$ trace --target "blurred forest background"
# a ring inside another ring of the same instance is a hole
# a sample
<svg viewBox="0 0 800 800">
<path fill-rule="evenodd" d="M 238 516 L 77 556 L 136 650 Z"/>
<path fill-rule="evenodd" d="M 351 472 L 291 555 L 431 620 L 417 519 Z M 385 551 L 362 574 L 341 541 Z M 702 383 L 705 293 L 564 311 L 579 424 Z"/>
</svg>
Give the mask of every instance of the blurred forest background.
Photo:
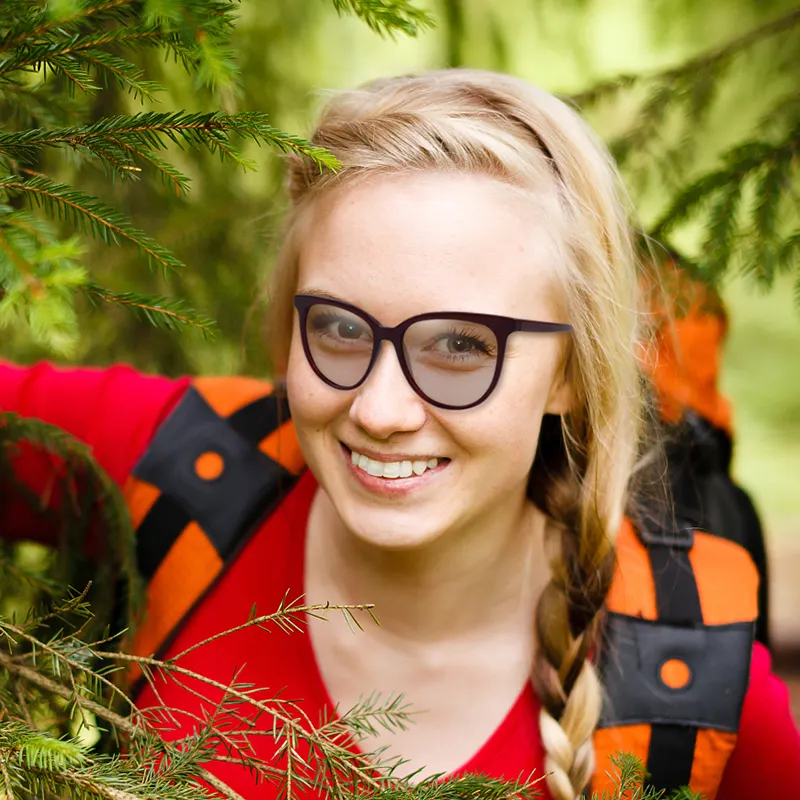
<svg viewBox="0 0 800 800">
<path fill-rule="evenodd" d="M 617 154 L 645 226 L 651 230 L 673 198 L 677 186 L 722 162 L 724 154 L 752 132 L 773 108 L 800 103 L 800 7 L 782 0 L 446 0 L 419 3 L 432 12 L 439 26 L 415 39 L 381 40 L 356 19 L 340 18 L 329 4 L 311 0 L 244 0 L 234 39 L 242 75 L 242 93 L 224 97 L 225 110 L 263 110 L 283 129 L 306 134 L 326 89 L 350 87 L 377 76 L 447 65 L 486 67 L 511 72 L 574 100 Z M 132 248 L 108 248 L 92 242 L 84 258 L 94 280 L 113 290 L 150 292 L 186 298 L 196 310 L 219 321 L 219 335 L 213 340 L 150 328 L 120 309 L 98 308 L 79 298 L 80 333 L 64 361 L 92 364 L 126 361 L 143 370 L 163 373 L 268 374 L 269 368 L 261 337 L 265 309 L 261 298 L 285 207 L 280 159 L 272 149 L 247 148 L 258 170 L 234 173 L 206 153 L 177 152 L 173 160 L 193 180 L 189 196 L 179 199 L 171 188 L 147 181 L 113 186 L 89 164 L 48 163 L 48 173 L 111 202 L 189 265 L 184 272 L 164 278 L 147 271 Z M 723 288 L 732 320 L 722 382 L 735 407 L 736 476 L 751 491 L 764 518 L 773 552 L 796 553 L 796 559 L 772 558 L 781 593 L 800 563 L 800 377 L 800 294 L 786 275 L 773 280 L 766 274 L 737 274 L 735 255 Z M 210 96 L 196 90 L 179 66 L 152 59 L 145 70 L 170 89 L 152 109 L 217 110 Z M 3 357 L 27 363 L 53 354 L 25 325 L 3 330 Z M 135 101 L 113 86 L 91 97 L 90 116 L 125 113 Z M 690 256 L 698 255 L 707 235 L 696 222 L 669 230 L 669 242 Z M 777 23 L 720 58 L 699 60 L 685 73 L 672 69 L 777 19 Z M 786 596 L 776 604 L 778 634 L 791 623 L 797 597 Z M 794 189 L 790 226 L 797 229 L 798 195 Z M 796 175 L 798 154 L 790 155 Z"/>
</svg>

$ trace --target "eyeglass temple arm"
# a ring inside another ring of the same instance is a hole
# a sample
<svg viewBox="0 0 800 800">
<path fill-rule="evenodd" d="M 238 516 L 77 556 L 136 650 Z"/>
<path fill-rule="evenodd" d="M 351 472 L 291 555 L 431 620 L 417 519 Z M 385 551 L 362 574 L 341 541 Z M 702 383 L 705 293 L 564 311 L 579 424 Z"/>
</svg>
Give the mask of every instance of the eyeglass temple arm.
<svg viewBox="0 0 800 800">
<path fill-rule="evenodd" d="M 573 331 L 573 326 L 569 324 L 537 321 L 520 321 L 515 322 L 515 331 L 526 332 L 540 332 L 544 333 L 551 332 L 569 332 Z"/>
</svg>

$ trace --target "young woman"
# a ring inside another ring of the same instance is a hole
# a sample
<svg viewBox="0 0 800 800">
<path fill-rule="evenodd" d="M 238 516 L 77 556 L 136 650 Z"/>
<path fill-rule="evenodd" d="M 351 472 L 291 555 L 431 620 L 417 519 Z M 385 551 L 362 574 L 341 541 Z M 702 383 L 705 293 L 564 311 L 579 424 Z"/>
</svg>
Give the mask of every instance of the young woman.
<svg viewBox="0 0 800 800">
<path fill-rule="evenodd" d="M 548 771 L 547 790 L 555 800 L 575 800 L 585 789 L 606 787 L 607 754 L 623 748 L 645 758 L 658 786 L 686 784 L 724 800 L 800 794 L 800 740 L 764 649 L 751 650 L 757 578 L 744 553 L 734 544 L 664 520 L 631 489 L 645 428 L 636 273 L 624 206 L 611 160 L 574 112 L 552 96 L 511 77 L 473 71 L 445 71 L 378 82 L 332 100 L 312 138 L 335 153 L 343 165 L 335 175 L 291 158 L 289 184 L 293 205 L 275 275 L 272 312 L 274 360 L 287 392 L 291 423 L 266 385 L 244 379 L 176 381 L 141 376 L 128 369 L 58 371 L 49 366 L 0 370 L 0 406 L 60 424 L 85 440 L 126 492 L 139 536 L 139 565 L 149 582 L 147 617 L 133 650 L 172 656 L 245 619 L 255 603 L 262 613 L 301 593 L 312 603 L 373 603 L 380 623 L 354 636 L 342 619 L 309 620 L 308 630 L 287 636 L 246 629 L 189 653 L 185 664 L 226 683 L 234 677 L 295 699 L 312 721 L 374 693 L 401 693 L 420 714 L 407 730 L 368 737 L 360 747 L 385 746 L 423 774 L 475 771 L 510 779 Z M 189 730 L 201 703 L 177 683 L 142 688 L 140 705 L 184 708 Z M 235 764 L 216 764 L 213 769 L 246 798 L 271 797 L 275 791 Z M 17 467 L 35 488 L 47 482 L 47 464 L 33 453 Z M 14 518 L 21 536 L 38 532 L 19 512 Z"/>
</svg>

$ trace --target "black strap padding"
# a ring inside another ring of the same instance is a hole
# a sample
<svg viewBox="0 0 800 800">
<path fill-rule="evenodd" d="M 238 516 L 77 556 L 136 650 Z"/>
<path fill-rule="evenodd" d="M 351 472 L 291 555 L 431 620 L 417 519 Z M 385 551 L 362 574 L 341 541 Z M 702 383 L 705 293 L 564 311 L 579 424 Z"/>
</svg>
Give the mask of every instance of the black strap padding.
<svg viewBox="0 0 800 800">
<path fill-rule="evenodd" d="M 227 418 L 229 423 L 243 438 L 256 445 L 290 419 L 289 407 L 285 401 L 272 394 L 258 399 L 246 405 L 234 412 Z"/>
<path fill-rule="evenodd" d="M 196 521 L 210 539 L 223 561 L 230 557 L 253 527 L 256 521 L 271 508 L 281 491 L 291 486 L 297 477 L 258 449 L 257 444 L 276 427 L 275 423 L 282 411 L 274 395 L 257 400 L 227 418 L 221 418 L 195 388 L 191 387 L 156 433 L 147 450 L 133 470 L 134 476 L 157 487 L 162 493 L 141 524 L 137 533 L 137 550 L 151 575 L 190 519 Z M 222 458 L 224 467 L 220 476 L 213 480 L 203 480 L 194 469 L 198 456 L 213 451 Z M 185 512 L 182 517 L 175 508 Z"/>
<path fill-rule="evenodd" d="M 748 493 L 736 484 L 732 484 L 733 502 L 726 505 L 730 516 L 736 515 L 744 532 L 742 544 L 751 556 L 759 574 L 758 597 L 758 613 L 755 636 L 756 640 L 768 648 L 771 646 L 770 627 L 770 584 L 769 580 L 770 574 L 765 540 L 759 515 Z"/>
<path fill-rule="evenodd" d="M 679 639 L 663 655 L 657 669 L 667 660 L 674 657 L 688 664 L 694 677 L 691 684 L 709 687 L 703 693 L 706 698 L 720 702 L 711 685 L 715 678 L 715 669 L 709 664 L 702 661 L 701 652 L 707 649 L 706 635 L 702 628 L 703 616 L 695 574 L 689 556 L 689 547 L 649 543 L 647 547 L 654 584 L 658 619 L 664 632 L 669 631 L 672 639 L 677 626 Z M 700 709 L 694 709 L 690 706 L 681 724 L 672 724 L 653 717 L 647 760 L 647 768 L 650 776 L 648 784 L 660 790 L 669 790 L 688 784 L 692 769 Z M 674 696 L 675 691 L 666 687 L 657 674 L 656 679 L 667 693 Z M 700 698 L 699 693 L 688 687 L 682 691 Z M 676 522 L 676 529 L 684 529 L 688 526 Z"/>
<path fill-rule="evenodd" d="M 692 410 L 687 408 L 680 423 L 668 430 L 665 449 L 667 457 L 669 479 L 674 511 L 677 515 L 690 520 L 696 528 L 733 538 L 716 525 L 718 521 L 715 497 L 707 491 L 708 477 L 718 475 L 729 475 L 732 450 L 732 440 L 728 433 Z"/>
<path fill-rule="evenodd" d="M 137 563 L 139 571 L 146 580 L 150 580 L 180 534 L 192 519 L 183 507 L 169 496 L 162 494 L 157 499 L 145 517 L 137 530 Z"/>
<path fill-rule="evenodd" d="M 703 615 L 695 575 L 689 556 L 689 551 L 683 548 L 674 548 L 661 545 L 649 545 L 647 549 L 650 561 L 655 590 L 658 619 L 673 625 L 684 625 L 691 626 L 703 623 Z"/>
<path fill-rule="evenodd" d="M 688 785 L 696 746 L 697 728 L 665 724 L 652 727 L 647 766 L 649 776 L 646 784 L 665 791 L 667 797 L 678 788 Z"/>
<path fill-rule="evenodd" d="M 756 639 L 769 647 L 769 576 L 764 537 L 760 518 L 751 498 L 731 477 L 730 470 L 733 443 L 730 434 L 691 410 L 687 410 L 680 424 L 669 428 L 666 439 L 666 450 L 671 492 L 675 514 L 693 521 L 695 527 L 739 544 L 749 552 L 759 572 L 758 617 L 756 627 Z"/>
<path fill-rule="evenodd" d="M 740 714 L 748 684 L 753 630 L 753 622 L 742 622 L 725 625 L 686 627 L 608 611 L 605 622 L 599 667 L 604 690 L 604 703 L 599 728 L 651 723 L 654 730 L 661 725 L 675 725 L 686 728 L 688 735 L 696 727 L 734 732 L 738 729 Z M 661 665 L 676 658 L 687 665 L 692 676 L 686 686 L 676 689 L 668 687 L 661 678 Z"/>
</svg>

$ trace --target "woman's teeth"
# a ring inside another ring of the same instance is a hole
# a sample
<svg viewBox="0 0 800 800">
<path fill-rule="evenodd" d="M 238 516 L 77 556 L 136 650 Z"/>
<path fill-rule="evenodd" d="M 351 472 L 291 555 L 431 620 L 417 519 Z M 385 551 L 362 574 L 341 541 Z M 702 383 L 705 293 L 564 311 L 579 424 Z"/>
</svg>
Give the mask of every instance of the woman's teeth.
<svg viewBox="0 0 800 800">
<path fill-rule="evenodd" d="M 372 476 L 392 479 L 409 477 L 413 474 L 420 477 L 426 470 L 436 468 L 439 462 L 438 457 L 427 460 L 384 462 L 376 461 L 354 451 L 350 451 L 352 464 Z"/>
</svg>

